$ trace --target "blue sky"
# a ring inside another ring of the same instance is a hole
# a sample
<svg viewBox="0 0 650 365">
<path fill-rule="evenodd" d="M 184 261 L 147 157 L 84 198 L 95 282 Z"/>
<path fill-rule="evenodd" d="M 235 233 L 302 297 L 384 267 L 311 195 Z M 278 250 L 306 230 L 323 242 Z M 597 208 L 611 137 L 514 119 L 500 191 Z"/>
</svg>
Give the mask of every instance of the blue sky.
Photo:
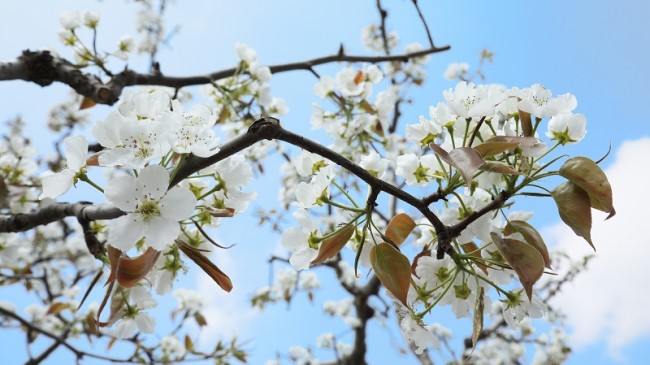
<svg viewBox="0 0 650 365">
<path fill-rule="evenodd" d="M 404 119 L 413 121 L 441 99 L 443 90 L 455 84 L 441 77 L 449 62 L 467 62 L 474 66 L 483 47 L 495 52 L 494 63 L 485 66 L 486 81 L 523 88 L 540 82 L 557 94 L 571 92 L 579 99 L 577 111 L 588 116 L 587 139 L 567 150 L 571 155 L 602 156 L 611 142 L 613 154 L 604 164 L 610 173 L 618 215 L 610 221 L 594 220 L 594 238 L 599 252 L 591 270 L 579 278 L 557 301 L 567 312 L 575 352 L 568 364 L 642 364 L 650 355 L 650 316 L 647 310 L 650 300 L 645 281 L 650 275 L 646 261 L 650 239 L 638 229 L 643 226 L 644 206 L 650 199 L 641 189 L 650 185 L 646 156 L 650 155 L 650 124 L 644 120 L 650 82 L 650 29 L 646 18 L 650 11 L 650 3 L 639 1 L 598 2 L 557 0 L 541 2 L 420 1 L 437 45 L 451 44 L 452 50 L 432 57 L 427 82 L 413 93 L 415 103 L 405 110 Z M 160 54 L 163 72 L 176 75 L 203 73 L 232 66 L 235 61 L 234 42 L 242 42 L 256 49 L 261 62 L 271 64 L 302 60 L 335 52 L 342 41 L 349 53 L 365 53 L 360 41 L 360 28 L 378 20 L 373 0 L 316 2 L 283 0 L 279 1 L 193 1 L 171 5 L 168 25 L 182 25 L 170 48 Z M 260 363 L 293 344 L 308 345 L 323 331 L 337 332 L 345 328 L 340 321 L 324 319 L 305 326 L 305 318 L 319 318 L 322 307 L 298 299 L 289 309 L 280 304 L 260 313 L 245 308 L 250 291 L 268 282 L 266 259 L 278 246 L 279 238 L 268 234 L 267 228 L 241 230 L 242 221 L 225 222 L 217 237 L 225 243 L 239 243 L 236 248 L 215 258 L 231 276 L 237 288 L 229 296 L 212 289 L 198 274 L 184 280 L 184 284 L 204 289 L 213 304 L 212 317 L 220 324 L 208 329 L 214 335 L 229 335 L 237 329 L 238 337 L 251 339 L 252 363 Z M 58 14 L 61 10 L 88 9 L 101 11 L 100 42 L 110 49 L 121 35 L 133 32 L 133 7 L 121 2 L 56 1 L 48 2 L 28 0 L 4 4 L 0 25 L 3 36 L 0 61 L 14 59 L 23 49 L 49 47 L 64 51 L 57 40 Z M 22 113 L 36 142 L 46 144 L 50 137 L 42 132 L 50 104 L 66 99 L 68 88 L 58 85 L 46 88 L 22 82 L 1 82 L 0 87 L 2 120 Z M 309 73 L 295 72 L 274 77 L 273 94 L 285 98 L 292 111 L 282 120 L 287 127 L 310 135 L 311 103 L 318 100 L 311 92 L 314 79 Z M 535 224 L 545 228 L 549 245 L 558 245 L 577 255 L 589 253 L 585 244 L 575 240 L 572 233 L 561 226 L 553 204 L 533 202 L 530 206 L 536 210 Z M 387 1 L 389 29 L 399 32 L 402 46 L 413 41 L 427 42 L 410 1 Z M 374 321 L 369 360 L 373 364 L 389 358 L 402 359 L 394 348 L 403 341 L 396 329 L 382 330 Z M 269 173 L 250 187 L 262 196 L 250 209 L 274 204 L 279 182 Z M 317 294 L 317 299 L 343 299 L 342 293 L 328 288 Z M 101 105 L 93 109 L 93 118 L 105 116 L 110 109 Z M 299 340 L 277 335 L 289 329 L 297 332 Z M 335 67 L 323 67 L 321 74 L 334 73 Z M 130 66 L 144 71 L 142 61 Z"/>
</svg>

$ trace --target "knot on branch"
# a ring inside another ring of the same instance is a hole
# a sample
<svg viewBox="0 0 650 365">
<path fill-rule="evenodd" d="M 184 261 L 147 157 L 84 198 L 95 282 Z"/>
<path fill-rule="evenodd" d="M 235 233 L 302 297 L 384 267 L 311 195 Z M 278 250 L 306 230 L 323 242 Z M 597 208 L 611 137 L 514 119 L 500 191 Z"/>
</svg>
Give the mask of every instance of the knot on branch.
<svg viewBox="0 0 650 365">
<path fill-rule="evenodd" d="M 274 139 L 276 135 L 281 128 L 280 121 L 276 118 L 265 116 L 255 121 L 248 129 L 247 134 L 255 134 L 264 139 L 270 140 Z"/>
<path fill-rule="evenodd" d="M 35 83 L 41 86 L 48 86 L 58 77 L 58 73 L 54 65 L 54 56 L 48 51 L 36 51 L 24 50 L 19 58 L 26 66 L 27 70 L 27 80 Z"/>
</svg>

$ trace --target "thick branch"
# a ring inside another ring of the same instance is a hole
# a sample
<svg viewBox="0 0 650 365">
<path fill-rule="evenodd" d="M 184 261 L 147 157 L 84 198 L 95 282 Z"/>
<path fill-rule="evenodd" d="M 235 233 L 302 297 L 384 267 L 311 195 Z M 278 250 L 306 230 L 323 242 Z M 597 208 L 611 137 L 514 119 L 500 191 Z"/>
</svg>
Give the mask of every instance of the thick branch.
<svg viewBox="0 0 650 365">
<path fill-rule="evenodd" d="M 117 101 L 122 92 L 123 88 L 136 85 L 149 85 L 168 86 L 176 89 L 189 86 L 206 84 L 232 76 L 237 72 L 237 68 L 232 68 L 201 75 L 182 77 L 165 76 L 158 72 L 144 74 L 127 69 L 115 75 L 109 82 L 105 84 L 95 76 L 83 72 L 69 61 L 54 55 L 47 51 L 31 51 L 27 50 L 13 62 L 0 63 L 0 80 L 21 80 L 30 81 L 42 86 L 47 86 L 56 81 L 69 85 L 79 94 L 87 97 L 100 104 L 112 105 Z M 272 73 L 278 73 L 297 70 L 305 70 L 313 72 L 313 66 L 336 62 L 353 62 L 376 63 L 394 61 L 407 62 L 409 59 L 448 50 L 450 46 L 434 47 L 416 52 L 392 56 L 365 56 L 347 55 L 342 52 L 332 55 L 299 62 L 289 63 L 269 66 Z"/>
<path fill-rule="evenodd" d="M 0 232 L 17 232 L 26 231 L 35 227 L 48 224 L 68 217 L 75 217 L 84 220 L 113 219 L 126 214 L 117 208 L 109 205 L 92 205 L 86 202 L 81 202 L 77 203 L 55 203 L 44 207 L 33 213 L 25 214 L 17 214 L 10 216 L 0 218 Z"/>
</svg>

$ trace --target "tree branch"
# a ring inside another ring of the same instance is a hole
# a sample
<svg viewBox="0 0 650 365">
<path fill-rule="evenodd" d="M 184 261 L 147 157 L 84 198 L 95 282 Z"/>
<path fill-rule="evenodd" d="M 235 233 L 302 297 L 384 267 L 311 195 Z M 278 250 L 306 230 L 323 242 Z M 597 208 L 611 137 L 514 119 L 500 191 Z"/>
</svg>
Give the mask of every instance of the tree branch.
<svg viewBox="0 0 650 365">
<path fill-rule="evenodd" d="M 40 209 L 33 213 L 23 214 L 17 214 L 10 216 L 0 218 L 0 232 L 19 232 L 26 231 L 35 227 L 48 224 L 69 217 L 76 217 L 87 221 L 103 219 L 113 219 L 126 214 L 117 208 L 110 205 L 92 205 L 87 202 L 79 202 L 77 203 L 54 203 Z"/>
<path fill-rule="evenodd" d="M 147 73 L 140 73 L 127 69 L 113 76 L 108 83 L 104 83 L 96 76 L 81 72 L 79 68 L 66 59 L 54 55 L 48 51 L 32 51 L 26 50 L 13 62 L 0 63 L 0 81 L 7 80 L 23 80 L 33 82 L 42 86 L 47 86 L 56 81 L 69 85 L 79 94 L 89 98 L 100 104 L 112 105 L 117 101 L 122 92 L 123 88 L 136 85 L 149 85 L 168 86 L 177 89 L 188 86 L 207 84 L 224 78 L 231 77 L 237 72 L 237 68 L 232 68 L 201 75 L 183 77 L 165 76 L 159 72 Z M 321 57 L 299 62 L 289 63 L 269 66 L 272 74 L 297 70 L 305 70 L 313 72 L 313 66 L 336 62 L 355 62 L 376 63 L 392 61 L 407 62 L 409 59 L 448 50 L 450 46 L 434 47 L 421 51 L 391 56 L 367 56 L 347 55 L 343 52 L 328 56 Z"/>
</svg>

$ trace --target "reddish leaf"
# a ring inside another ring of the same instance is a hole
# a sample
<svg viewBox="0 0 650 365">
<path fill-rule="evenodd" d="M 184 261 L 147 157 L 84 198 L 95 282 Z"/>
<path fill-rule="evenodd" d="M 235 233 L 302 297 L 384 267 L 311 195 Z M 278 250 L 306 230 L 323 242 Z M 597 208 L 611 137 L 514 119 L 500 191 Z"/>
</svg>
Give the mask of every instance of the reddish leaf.
<svg viewBox="0 0 650 365">
<path fill-rule="evenodd" d="M 482 258 L 481 252 L 480 251 L 475 243 L 470 241 L 470 242 L 461 245 L 462 249 L 467 254 L 478 258 Z M 477 262 L 477 266 L 487 275 L 488 274 L 487 270 L 487 266 L 483 263 Z"/>
<path fill-rule="evenodd" d="M 374 107 L 365 99 L 364 99 L 359 103 L 359 107 L 364 111 L 367 113 L 372 114 L 376 114 L 376 111 Z"/>
<path fill-rule="evenodd" d="M 194 318 L 197 323 L 200 327 L 206 326 L 207 325 L 207 321 L 204 316 L 201 313 L 197 312 L 194 314 Z"/>
<path fill-rule="evenodd" d="M 84 97 L 80 105 L 79 110 L 89 109 L 97 104 L 94 100 L 88 97 Z"/>
<path fill-rule="evenodd" d="M 532 124 L 531 117 L 530 113 L 519 110 L 519 119 L 522 129 L 523 135 L 526 137 L 532 137 L 533 135 L 533 129 Z"/>
<path fill-rule="evenodd" d="M 177 239 L 176 243 L 183 253 L 199 266 L 207 275 L 215 281 L 221 288 L 227 292 L 231 291 L 233 287 L 232 283 L 229 277 L 197 249 Z"/>
<path fill-rule="evenodd" d="M 425 247 L 422 251 L 415 256 L 411 265 L 411 274 L 419 278 L 416 273 L 416 269 L 417 265 L 418 262 L 421 257 L 430 257 L 431 255 L 431 250 Z"/>
<path fill-rule="evenodd" d="M 403 304 L 408 307 L 406 301 L 411 279 L 411 274 L 409 260 L 399 251 L 391 245 L 387 243 L 381 243 L 372 247 L 370 253 L 370 261 L 375 274 L 383 285 L 389 291 Z"/>
<path fill-rule="evenodd" d="M 497 155 L 497 154 L 513 150 L 521 144 L 524 143 L 536 143 L 537 139 L 529 137 L 503 136 L 495 136 L 485 141 L 481 144 L 474 147 L 472 147 L 484 157 Z"/>
<path fill-rule="evenodd" d="M 557 205 L 560 217 L 578 236 L 582 237 L 595 249 L 591 237 L 590 232 L 592 224 L 591 210 L 591 205 L 588 193 L 572 182 L 568 181 L 551 190 L 551 194 Z"/>
<path fill-rule="evenodd" d="M 483 165 L 479 168 L 485 171 L 503 174 L 518 175 L 522 175 L 522 174 L 507 164 L 502 162 L 496 161 L 485 161 Z"/>
<path fill-rule="evenodd" d="M 504 229 L 504 235 L 510 235 L 516 232 L 521 233 L 524 237 L 525 241 L 539 251 L 544 261 L 545 267 L 551 269 L 551 262 L 547 247 L 542 237 L 536 229 L 531 225 L 524 221 L 518 220 L 513 220 L 508 222 Z"/>
<path fill-rule="evenodd" d="M 615 211 L 612 200 L 612 191 L 611 186 L 605 174 L 595 162 L 585 157 L 576 157 L 566 161 L 559 170 L 560 175 L 566 178 L 573 183 L 577 185 L 589 195 L 591 207 L 609 213 L 608 219 L 615 215 Z"/>
<path fill-rule="evenodd" d="M 235 210 L 234 208 L 228 208 L 228 207 L 221 209 L 217 208 L 207 205 L 199 205 L 197 208 L 204 210 L 209 214 L 214 217 L 224 217 L 229 218 L 234 216 Z"/>
<path fill-rule="evenodd" d="M 143 254 L 137 257 L 129 258 L 125 255 L 122 255 L 119 260 L 116 275 L 117 282 L 123 287 L 130 288 L 134 286 L 151 271 L 157 260 L 161 252 L 149 247 Z"/>
<path fill-rule="evenodd" d="M 86 161 L 86 165 L 89 166 L 99 166 L 99 162 L 98 159 L 100 154 L 98 153 L 91 155 Z"/>
<path fill-rule="evenodd" d="M 55 302 L 51 304 L 46 313 L 46 315 L 54 315 L 58 314 L 64 310 L 72 307 L 73 306 L 69 303 Z"/>
<path fill-rule="evenodd" d="M 311 262 L 311 265 L 319 264 L 332 257 L 339 253 L 344 246 L 349 241 L 356 229 L 354 224 L 349 224 L 344 227 L 336 234 L 326 239 L 321 243 L 317 257 Z"/>
<path fill-rule="evenodd" d="M 532 289 L 533 285 L 542 275 L 544 271 L 544 260 L 538 250 L 530 245 L 515 239 L 505 239 L 495 232 L 489 233 L 495 245 L 503 257 L 517 274 L 519 279 L 525 290 L 530 300 L 532 297 Z"/>
<path fill-rule="evenodd" d="M 357 85 L 361 83 L 364 79 L 364 75 L 362 71 L 360 69 L 355 75 L 354 79 L 353 80 L 354 84 Z"/>
<path fill-rule="evenodd" d="M 441 159 L 457 169 L 461 174 L 467 186 L 471 188 L 472 179 L 474 174 L 484 162 L 480 153 L 474 149 L 467 147 L 461 147 L 454 149 L 448 153 L 444 149 L 432 142 L 428 145 Z"/>
<path fill-rule="evenodd" d="M 399 245 L 404 242 L 407 237 L 412 231 L 416 225 L 415 221 L 408 215 L 404 213 L 400 213 L 393 217 L 386 227 L 385 234 L 391 241 L 397 245 Z"/>
</svg>

